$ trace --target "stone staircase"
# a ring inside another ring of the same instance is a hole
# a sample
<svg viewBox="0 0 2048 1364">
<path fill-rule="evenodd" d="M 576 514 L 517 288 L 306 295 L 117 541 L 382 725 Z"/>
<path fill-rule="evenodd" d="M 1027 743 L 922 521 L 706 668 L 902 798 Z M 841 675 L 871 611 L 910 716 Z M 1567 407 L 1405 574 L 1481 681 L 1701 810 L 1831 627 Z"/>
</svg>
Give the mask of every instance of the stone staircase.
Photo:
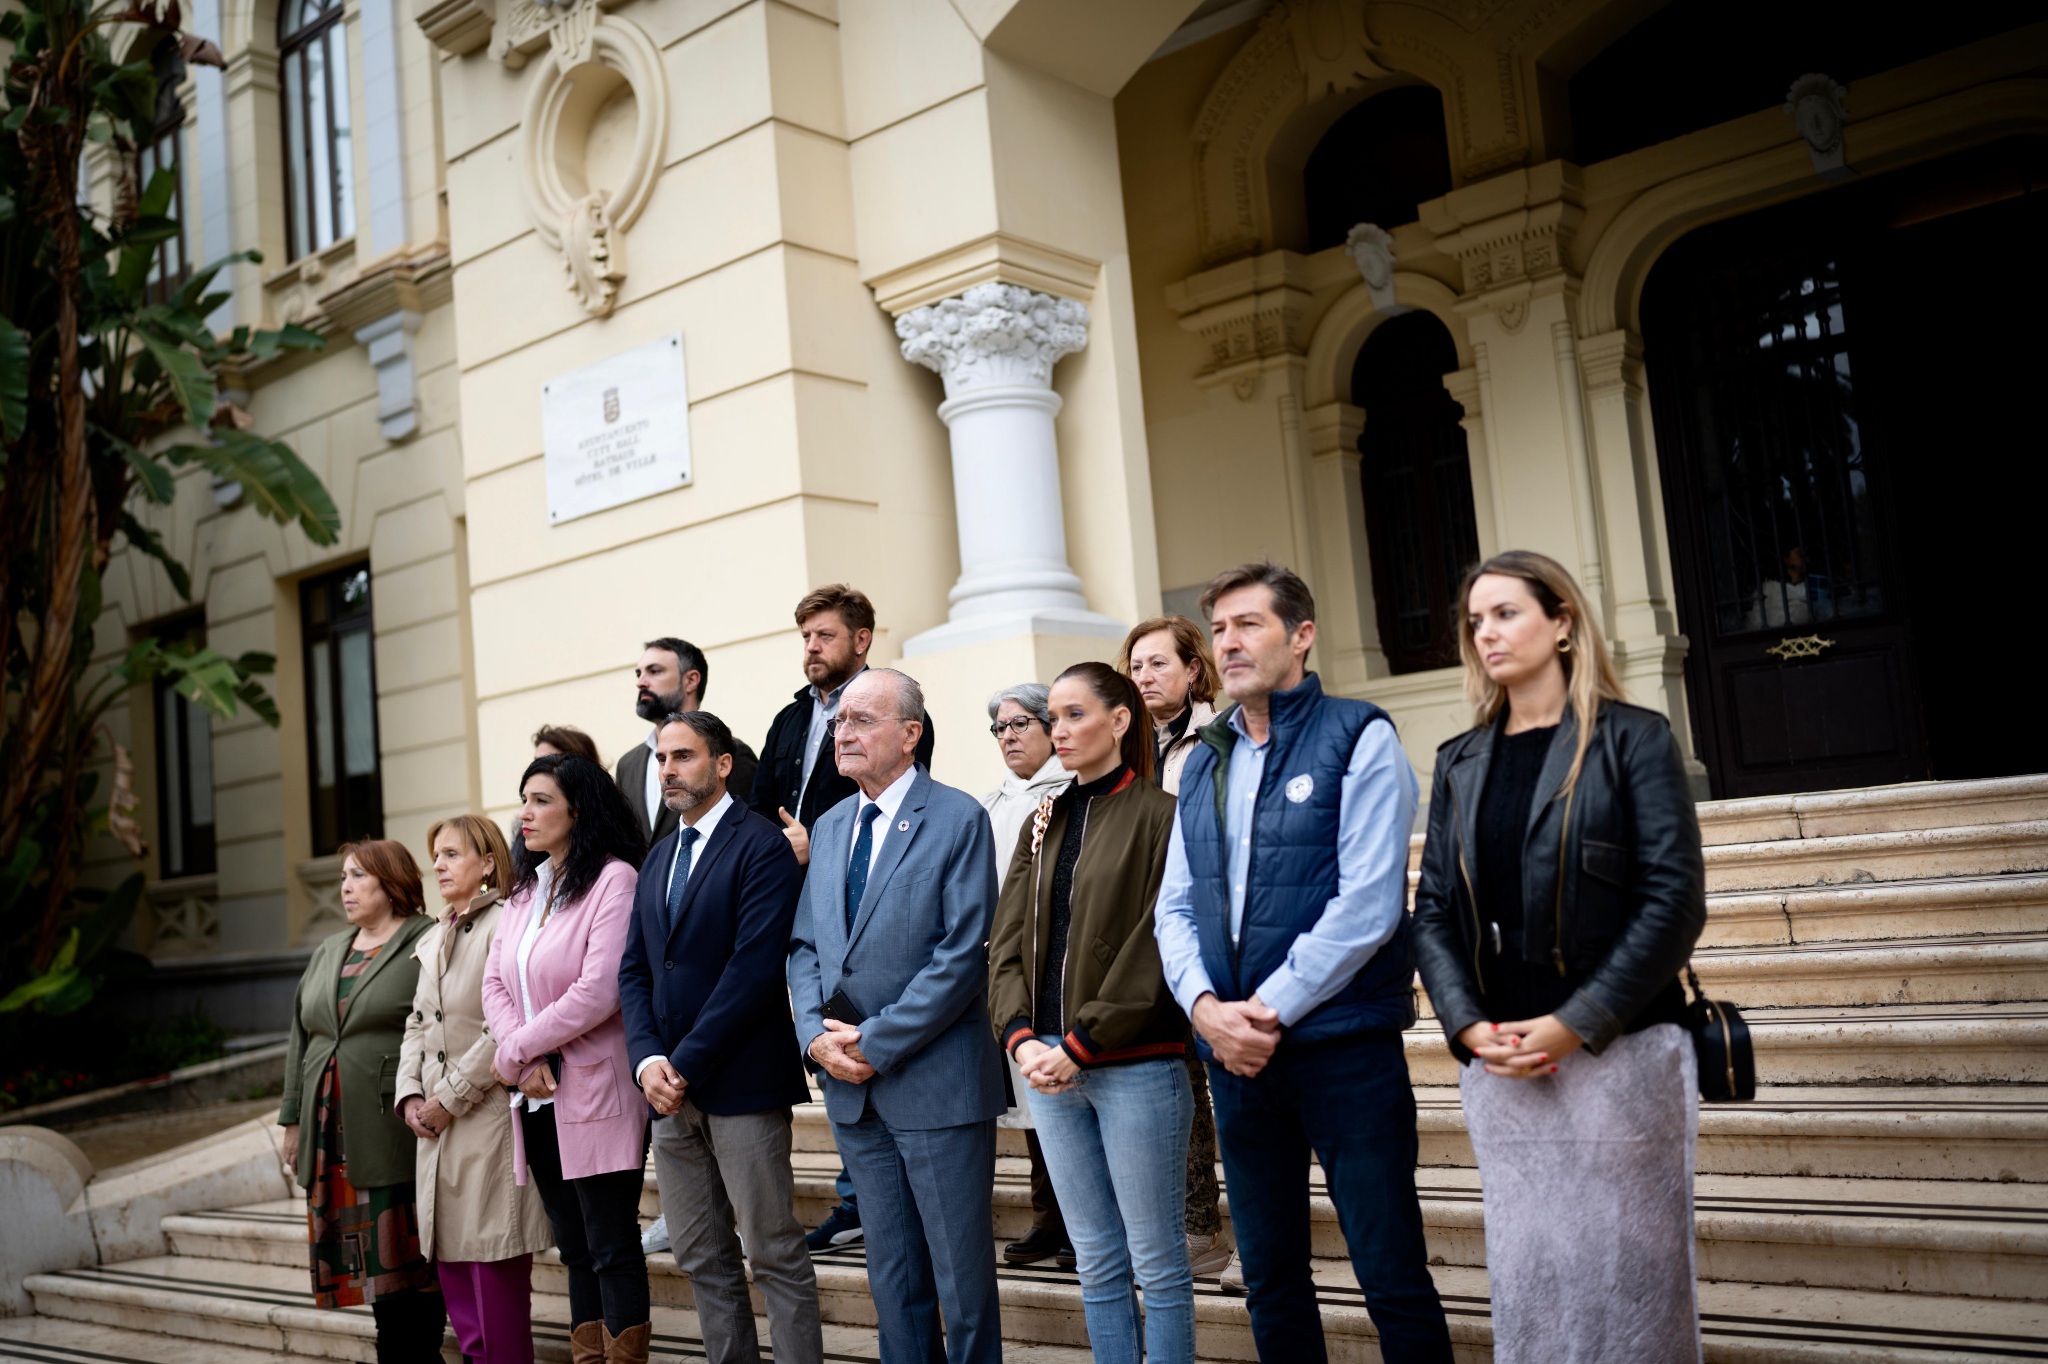
<svg viewBox="0 0 2048 1364">
<path fill-rule="evenodd" d="M 1741 1005 L 1754 1030 L 1762 1091 L 1757 1102 L 1703 1110 L 1698 1165 L 1699 1268 L 1707 1359 L 1723 1364 L 1790 1360 L 1898 1364 L 2048 1358 L 2048 776 L 1715 803 L 1701 807 L 1711 918 L 1695 964 L 1711 992 Z M 239 1363 L 277 1356 L 372 1359 L 368 1313 L 315 1311 L 307 1304 L 302 1208 L 285 1202 L 162 1218 L 169 1255 L 29 1279 L 38 1317 L 0 1322 L 0 1359 L 74 1360 Z M 1420 1107 L 1422 1195 L 1434 1267 L 1462 1360 L 1490 1358 L 1482 1210 L 1449 1055 L 1427 1017 L 1407 1038 Z M 1000 1272 L 1008 1358 L 1058 1364 L 1087 1358 L 1076 1279 L 1047 1265 Z M 1317 1172 L 1312 1172 L 1316 1269 L 1333 1361 L 1377 1360 L 1374 1336 Z M 818 1260 L 829 1355 L 842 1360 L 874 1360 L 873 1309 L 857 1247 Z M 838 1162 L 821 1107 L 798 1110 L 797 1202 L 807 1224 L 824 1215 Z M 653 1261 L 658 1359 L 701 1358 L 688 1281 L 664 1254 Z M 1198 1284 L 1197 1321 L 1203 1359 L 1254 1359 L 1244 1304 L 1207 1280 Z M 995 1194 L 999 1239 L 1021 1235 L 1029 1216 L 1021 1134 L 1003 1133 Z M 564 1281 L 552 1262 L 536 1266 L 536 1322 L 543 1358 L 566 1357 Z M 642 1210 L 657 1211 L 651 1176 Z"/>
</svg>

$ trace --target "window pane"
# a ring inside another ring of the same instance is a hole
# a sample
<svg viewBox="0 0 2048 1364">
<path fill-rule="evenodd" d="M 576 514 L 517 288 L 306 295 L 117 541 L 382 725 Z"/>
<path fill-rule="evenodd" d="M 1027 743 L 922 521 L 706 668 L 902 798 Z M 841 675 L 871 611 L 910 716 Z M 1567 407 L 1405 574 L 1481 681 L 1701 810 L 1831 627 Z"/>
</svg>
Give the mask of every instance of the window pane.
<svg viewBox="0 0 2048 1364">
<path fill-rule="evenodd" d="M 285 144 L 288 161 L 289 196 L 288 209 L 290 255 L 295 258 L 307 253 L 311 221 L 309 210 L 311 171 L 306 155 L 307 137 L 305 122 L 305 58 L 303 53 L 294 53 L 284 60 L 283 98 L 286 126 Z"/>
<path fill-rule="evenodd" d="M 191 810 L 190 823 L 196 828 L 211 827 L 214 822 L 213 800 L 214 784 L 211 766 L 211 715 L 204 707 L 181 698 L 180 703 L 185 714 L 189 769 L 188 796 Z"/>
<path fill-rule="evenodd" d="M 331 163 L 334 182 L 332 235 L 329 241 L 351 236 L 354 230 L 352 131 L 345 25 L 337 20 L 328 30 L 323 42 L 327 49 L 330 63 Z"/>
<path fill-rule="evenodd" d="M 356 629 L 339 639 L 341 671 L 343 738 L 343 772 L 348 777 L 371 775 L 378 771 L 374 717 L 375 697 L 370 632 Z"/>
<path fill-rule="evenodd" d="M 337 779 L 334 768 L 335 734 L 334 703 L 329 644 L 325 641 L 316 641 L 309 650 L 308 669 L 311 675 L 314 742 L 316 768 L 315 785 L 319 791 L 332 790 Z"/>
<path fill-rule="evenodd" d="M 184 843 L 185 807 L 183 786 L 186 775 L 183 750 L 182 699 L 170 685 L 159 685 L 158 693 L 159 760 L 161 767 L 158 785 L 161 800 L 160 835 L 163 840 L 162 872 L 166 877 L 174 877 L 184 874 L 186 851 Z"/>
<path fill-rule="evenodd" d="M 307 219 L 306 251 L 312 252 L 329 245 L 334 239 L 330 190 L 333 171 L 328 136 L 331 121 L 328 78 L 326 67 L 327 48 L 323 41 L 314 41 L 303 50 L 306 109 L 307 148 L 310 213 Z"/>
</svg>

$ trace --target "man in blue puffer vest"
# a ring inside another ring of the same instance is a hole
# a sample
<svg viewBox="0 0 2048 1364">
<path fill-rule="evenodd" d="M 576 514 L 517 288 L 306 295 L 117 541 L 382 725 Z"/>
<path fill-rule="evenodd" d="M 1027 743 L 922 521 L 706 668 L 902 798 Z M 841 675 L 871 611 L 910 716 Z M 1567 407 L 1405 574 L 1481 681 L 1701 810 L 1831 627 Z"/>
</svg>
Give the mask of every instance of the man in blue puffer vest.
<svg viewBox="0 0 2048 1364">
<path fill-rule="evenodd" d="M 1156 908 L 1156 933 L 1168 985 L 1191 1019 L 1209 1069 L 1219 1141 L 1259 1358 L 1272 1364 L 1322 1364 L 1327 1358 L 1310 1266 L 1309 1156 L 1320 1159 L 1384 1358 L 1390 1364 L 1448 1364 L 1453 1355 L 1445 1318 L 1430 1272 L 1415 1179 L 1416 1111 L 1401 1035 L 1414 1020 L 1412 945 L 1406 909 L 1407 849 L 1418 798 L 1417 782 L 1387 714 L 1369 703 L 1327 696 L 1304 662 L 1315 638 L 1313 597 L 1297 574 L 1269 562 L 1230 569 L 1211 581 L 1202 598 L 1231 710 L 1204 728 L 1181 776 L 1178 813 Z"/>
</svg>

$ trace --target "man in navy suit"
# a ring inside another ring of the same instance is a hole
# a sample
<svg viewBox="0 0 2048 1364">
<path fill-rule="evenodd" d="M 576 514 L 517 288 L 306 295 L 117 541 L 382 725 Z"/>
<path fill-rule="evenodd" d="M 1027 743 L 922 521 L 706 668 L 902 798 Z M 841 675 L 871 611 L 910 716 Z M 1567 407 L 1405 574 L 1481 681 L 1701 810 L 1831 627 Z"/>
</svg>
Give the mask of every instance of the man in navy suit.
<svg viewBox="0 0 2048 1364">
<path fill-rule="evenodd" d="M 636 1078 L 655 1113 L 653 1144 L 659 1188 L 677 1265 L 691 1276 L 707 1357 L 714 1364 L 759 1364 L 760 1352 L 740 1242 L 766 1303 L 776 1364 L 819 1364 L 823 1352 L 815 1274 L 792 1201 L 792 1106 L 809 1099 L 785 989 L 784 962 L 804 876 L 781 830 L 726 793 L 735 742 L 725 723 L 706 711 L 671 713 L 658 730 L 656 752 L 664 803 L 678 815 L 677 831 L 656 845 L 642 867 L 619 979 L 621 1007 Z"/>
<path fill-rule="evenodd" d="M 810 868 L 791 943 L 788 978 L 800 1042 L 823 1078 L 827 1111 L 862 1208 L 869 1275 L 885 1364 L 999 1364 L 1002 1352 L 991 1215 L 996 1118 L 1007 1107 L 1002 1063 L 986 1010 L 987 948 L 996 898 L 993 838 L 987 815 L 974 797 L 935 782 L 913 759 L 923 728 L 924 700 L 916 681 L 892 669 L 871 669 L 854 678 L 842 697 L 834 739 L 838 770 L 859 788 L 821 817 L 812 836 Z"/>
</svg>

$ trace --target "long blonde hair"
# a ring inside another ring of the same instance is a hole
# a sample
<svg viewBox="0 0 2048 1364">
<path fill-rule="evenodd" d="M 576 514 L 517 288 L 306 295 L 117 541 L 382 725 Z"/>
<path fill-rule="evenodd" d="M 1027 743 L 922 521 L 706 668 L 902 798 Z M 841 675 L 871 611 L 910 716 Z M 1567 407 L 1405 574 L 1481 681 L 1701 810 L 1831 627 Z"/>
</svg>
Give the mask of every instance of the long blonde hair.
<svg viewBox="0 0 2048 1364">
<path fill-rule="evenodd" d="M 1508 705 L 1508 691 L 1488 674 L 1476 645 L 1469 601 L 1478 578 L 1489 575 L 1521 579 L 1549 620 L 1568 613 L 1571 623 L 1559 660 L 1566 676 L 1568 702 L 1576 724 L 1576 751 L 1559 795 L 1573 791 L 1591 741 L 1600 702 L 1627 700 L 1594 612 L 1573 576 L 1558 561 L 1535 551 L 1513 550 L 1495 555 L 1469 571 L 1458 594 L 1460 652 L 1464 667 L 1464 691 L 1474 708 L 1475 726 L 1491 725 Z"/>
</svg>

